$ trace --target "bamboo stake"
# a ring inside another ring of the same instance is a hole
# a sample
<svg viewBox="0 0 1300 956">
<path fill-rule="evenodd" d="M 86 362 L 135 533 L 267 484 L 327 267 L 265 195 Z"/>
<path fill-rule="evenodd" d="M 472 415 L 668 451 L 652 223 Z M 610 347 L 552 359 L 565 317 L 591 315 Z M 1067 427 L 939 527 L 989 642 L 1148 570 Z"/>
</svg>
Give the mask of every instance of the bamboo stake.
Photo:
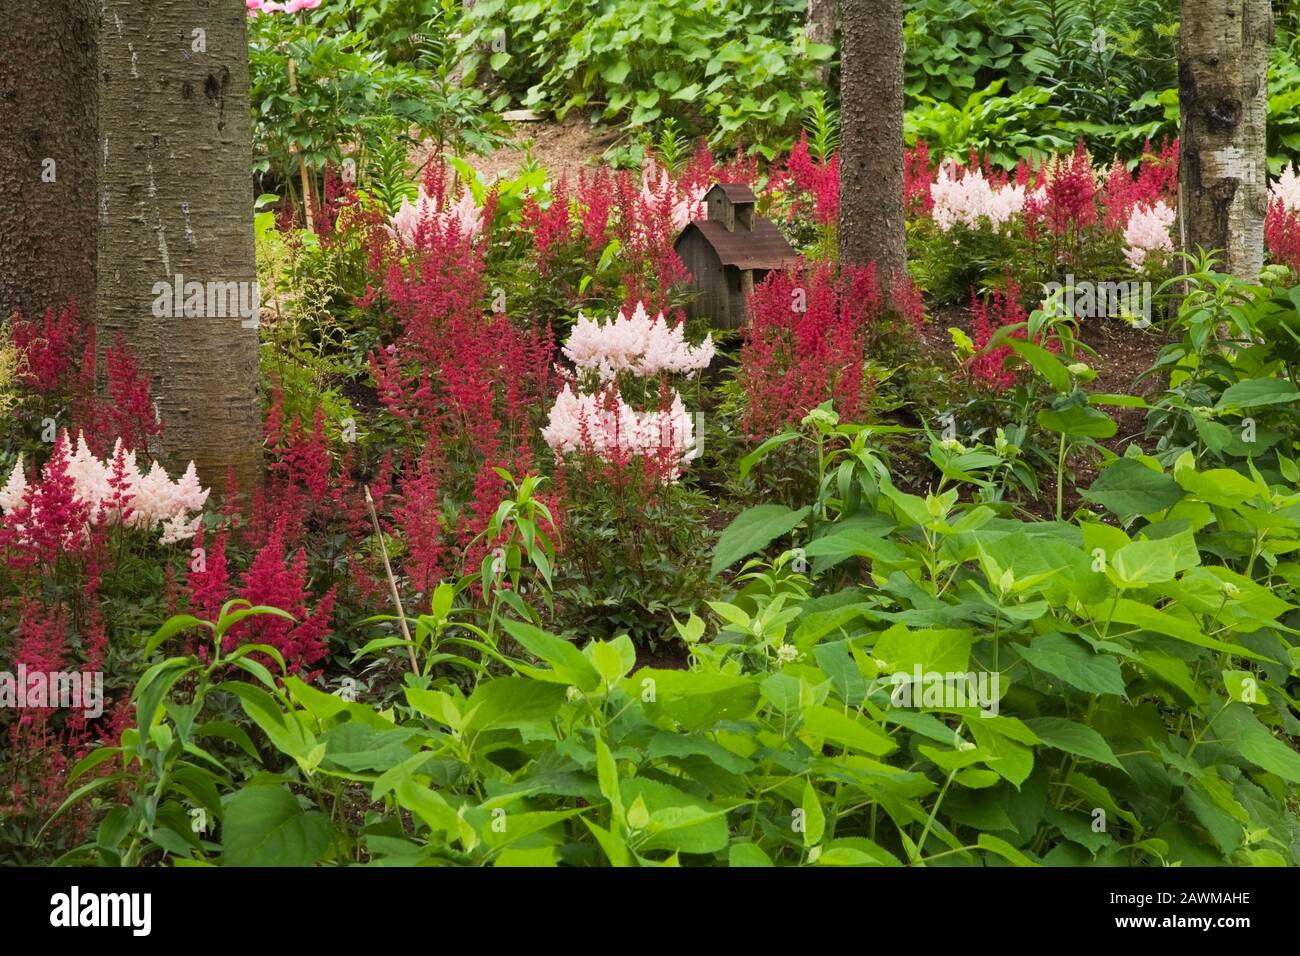
<svg viewBox="0 0 1300 956">
<path fill-rule="evenodd" d="M 390 590 L 390 594 L 398 615 L 400 626 L 404 637 L 408 644 L 408 650 L 413 672 L 418 676 L 420 671 L 414 648 L 414 643 L 411 637 L 393 573 L 371 493 L 368 484 L 365 488 L 365 499 L 367 507 L 381 552 Z"/>
</svg>

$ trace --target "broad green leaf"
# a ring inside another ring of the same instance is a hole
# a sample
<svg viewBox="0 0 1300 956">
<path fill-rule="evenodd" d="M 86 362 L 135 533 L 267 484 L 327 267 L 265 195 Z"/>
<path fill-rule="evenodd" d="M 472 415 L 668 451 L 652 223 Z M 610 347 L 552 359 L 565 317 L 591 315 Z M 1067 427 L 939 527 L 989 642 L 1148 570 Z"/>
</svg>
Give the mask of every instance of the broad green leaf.
<svg viewBox="0 0 1300 956">
<path fill-rule="evenodd" d="M 743 720 L 752 716 L 759 699 L 759 687 L 754 681 L 740 676 L 644 668 L 624 682 L 624 687 L 631 696 L 642 701 L 648 716 L 655 720 L 661 715 L 680 723 L 686 731 L 708 729 L 722 720 Z"/>
<path fill-rule="evenodd" d="M 227 799 L 221 833 L 223 861 L 227 866 L 283 867 L 308 866 L 320 860 L 329 847 L 331 831 L 330 819 L 317 810 L 305 811 L 291 792 L 279 785 L 247 786 Z"/>
<path fill-rule="evenodd" d="M 768 855 L 757 845 L 748 841 L 740 841 L 731 844 L 729 848 L 728 866 L 733 868 L 740 867 L 756 867 L 769 868 L 775 866 Z"/>
<path fill-rule="evenodd" d="M 566 691 L 563 685 L 536 681 L 521 677 L 501 677 L 482 682 L 466 703 L 465 709 L 468 716 L 465 727 L 466 733 L 478 733 L 491 729 L 548 721 L 556 715 L 565 699 Z"/>
<path fill-rule="evenodd" d="M 1036 637 L 1029 645 L 1017 645 L 1017 651 L 1035 668 L 1089 694 L 1125 694 L 1125 684 L 1118 661 L 1112 656 L 1096 653 L 1081 643 L 1056 631 Z"/>
<path fill-rule="evenodd" d="M 1116 422 L 1100 410 L 1088 406 L 1073 404 L 1061 409 L 1042 409 L 1037 413 L 1036 420 L 1040 426 L 1050 431 L 1073 437 L 1109 438 L 1114 436 L 1117 430 Z"/>
<path fill-rule="evenodd" d="M 1225 707 L 1213 721 L 1213 727 L 1220 740 L 1240 753 L 1242 757 L 1266 771 L 1276 775 L 1293 784 L 1300 783 L 1300 754 L 1275 736 L 1259 720 L 1246 705 L 1234 702 Z"/>
<path fill-rule="evenodd" d="M 877 640 L 871 652 L 873 657 L 885 661 L 891 670 L 911 676 L 918 666 L 923 673 L 959 673 L 967 669 L 973 638 L 971 631 L 964 629 L 942 629 L 912 630 L 899 623 L 883 632 Z"/>
<path fill-rule="evenodd" d="M 897 744 L 891 736 L 876 725 L 866 723 L 855 717 L 822 705 L 811 705 L 804 708 L 801 734 L 833 742 L 842 746 L 873 756 L 882 756 L 897 749 Z"/>
<path fill-rule="evenodd" d="M 1269 405 L 1284 404 L 1300 404 L 1300 392 L 1295 385 L 1285 379 L 1267 378 L 1254 378 L 1237 382 L 1225 390 L 1216 405 L 1216 409 L 1237 408 L 1245 409 Z"/>
<path fill-rule="evenodd" d="M 636 845 L 637 851 L 664 850 L 676 853 L 706 854 L 721 851 L 727 847 L 729 838 L 725 810 L 670 785 L 646 778 L 623 778 L 620 784 L 621 795 L 625 806 L 640 798 L 650 811 L 650 824 Z"/>
<path fill-rule="evenodd" d="M 594 691 L 602 684 L 600 675 L 590 660 L 570 642 L 521 621 L 504 619 L 501 626 L 524 648 L 551 666 L 558 681 L 571 684 L 586 692 Z"/>
<path fill-rule="evenodd" d="M 1080 494 L 1085 500 L 1101 505 L 1114 514 L 1124 516 L 1135 514 L 1146 515 L 1165 510 L 1183 498 L 1185 493 L 1171 476 L 1157 471 L 1134 459 L 1122 458 L 1105 468 L 1089 488 Z"/>
<path fill-rule="evenodd" d="M 884 848 L 863 837 L 848 837 L 834 840 L 825 846 L 816 862 L 818 866 L 901 866 L 900 861 Z"/>
<path fill-rule="evenodd" d="M 803 822 L 803 842 L 805 847 L 811 847 L 820 843 L 825 830 L 826 818 L 819 801 L 817 792 L 810 781 L 806 781 L 803 792 L 801 803 Z"/>
<path fill-rule="evenodd" d="M 811 510 L 810 506 L 795 510 L 779 505 L 768 504 L 748 509 L 740 514 L 721 534 L 715 548 L 710 574 L 715 576 L 737 561 L 764 548 L 776 539 L 798 527 Z"/>
<path fill-rule="evenodd" d="M 980 833 L 976 844 L 981 848 L 994 853 L 1019 867 L 1036 867 L 1041 865 L 1032 860 L 1005 840 L 988 833 Z"/>
<path fill-rule="evenodd" d="M 1050 747 L 1118 768 L 1123 769 L 1109 745 L 1102 736 L 1089 726 L 1063 718 L 1044 717 L 1027 719 L 1026 722 L 1043 743 Z"/>
</svg>

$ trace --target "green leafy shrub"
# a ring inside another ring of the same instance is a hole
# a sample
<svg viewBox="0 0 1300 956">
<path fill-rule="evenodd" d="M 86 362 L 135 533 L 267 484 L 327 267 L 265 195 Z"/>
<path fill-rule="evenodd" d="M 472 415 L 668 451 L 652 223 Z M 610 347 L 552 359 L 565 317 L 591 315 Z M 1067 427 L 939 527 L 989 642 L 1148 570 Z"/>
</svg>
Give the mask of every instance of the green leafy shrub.
<svg viewBox="0 0 1300 956">
<path fill-rule="evenodd" d="M 607 120 L 621 119 L 634 128 L 654 124 L 669 116 L 678 120 L 688 132 L 708 134 L 715 145 L 754 144 L 770 150 L 791 138 L 818 85 L 815 70 L 831 58 L 833 48 L 808 43 L 803 33 L 805 5 L 801 0 L 670 0 L 650 5 L 631 0 L 595 4 L 588 0 L 553 0 L 519 3 L 485 0 L 469 9 L 461 47 L 471 74 L 484 61 L 508 95 L 528 107 L 553 111 L 559 116 L 578 109 Z"/>
</svg>

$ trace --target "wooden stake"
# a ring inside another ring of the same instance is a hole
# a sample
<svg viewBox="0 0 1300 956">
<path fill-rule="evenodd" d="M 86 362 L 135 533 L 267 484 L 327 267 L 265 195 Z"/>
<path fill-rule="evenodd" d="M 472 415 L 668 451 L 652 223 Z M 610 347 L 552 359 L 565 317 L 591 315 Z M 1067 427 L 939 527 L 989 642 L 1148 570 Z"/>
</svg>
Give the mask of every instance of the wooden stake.
<svg viewBox="0 0 1300 956">
<path fill-rule="evenodd" d="M 313 205 L 314 198 L 306 163 L 304 158 L 299 154 L 299 169 L 303 194 L 305 217 L 308 230 L 315 232 Z M 296 96 L 298 91 L 296 76 L 296 61 L 290 57 L 288 63 L 290 94 Z M 295 113 L 295 120 L 300 118 L 301 113 Z"/>
<path fill-rule="evenodd" d="M 365 488 L 365 500 L 379 546 L 389 584 L 391 598 L 396 609 L 404 638 L 408 643 L 408 650 L 413 672 L 419 676 L 420 671 L 414 648 L 414 644 L 409 631 L 403 607 L 398 591 L 371 493 L 367 484 Z"/>
</svg>

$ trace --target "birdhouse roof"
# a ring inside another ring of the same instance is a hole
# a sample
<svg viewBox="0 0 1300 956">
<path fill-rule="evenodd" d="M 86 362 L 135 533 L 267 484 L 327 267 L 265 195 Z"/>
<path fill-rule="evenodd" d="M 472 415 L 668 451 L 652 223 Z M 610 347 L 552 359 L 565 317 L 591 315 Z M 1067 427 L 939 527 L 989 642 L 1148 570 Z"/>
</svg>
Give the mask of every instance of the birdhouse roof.
<svg viewBox="0 0 1300 956">
<path fill-rule="evenodd" d="M 752 230 L 730 232 L 721 221 L 699 220 L 690 222 L 676 241 L 678 246 L 693 232 L 698 232 L 718 255 L 723 265 L 735 266 L 741 269 L 779 269 L 797 263 L 798 255 L 770 220 L 755 217 Z"/>
<path fill-rule="evenodd" d="M 741 183 L 719 183 L 712 186 L 708 191 L 706 197 L 715 190 L 721 190 L 726 197 L 734 204 L 756 203 L 756 197 L 749 185 Z"/>
</svg>

